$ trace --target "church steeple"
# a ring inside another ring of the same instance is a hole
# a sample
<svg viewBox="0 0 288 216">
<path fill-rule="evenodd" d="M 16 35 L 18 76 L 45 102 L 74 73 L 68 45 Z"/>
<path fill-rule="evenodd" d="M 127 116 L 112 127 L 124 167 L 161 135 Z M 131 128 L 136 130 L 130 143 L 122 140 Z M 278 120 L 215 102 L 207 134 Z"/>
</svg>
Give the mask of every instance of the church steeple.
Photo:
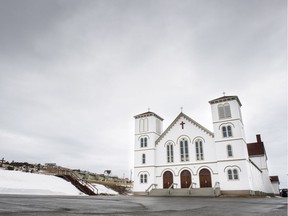
<svg viewBox="0 0 288 216">
<path fill-rule="evenodd" d="M 149 111 L 138 115 L 134 116 L 136 125 L 135 126 L 135 134 L 142 133 L 148 133 L 153 132 L 159 135 L 162 133 L 162 124 L 163 118 L 162 118 L 153 112 L 150 111 L 150 109 L 149 107 Z"/>
<path fill-rule="evenodd" d="M 230 145 L 235 149 L 234 154 L 236 157 L 236 148 L 237 150 L 237 157 L 241 157 L 248 158 L 248 156 L 245 138 L 244 127 L 241 112 L 241 108 L 242 104 L 237 96 L 222 96 L 222 97 L 214 99 L 209 102 L 211 106 L 213 125 L 214 128 L 215 142 L 221 144 L 221 148 L 218 152 L 222 151 L 225 152 L 226 146 Z M 225 155 L 220 156 L 224 157 Z"/>
</svg>

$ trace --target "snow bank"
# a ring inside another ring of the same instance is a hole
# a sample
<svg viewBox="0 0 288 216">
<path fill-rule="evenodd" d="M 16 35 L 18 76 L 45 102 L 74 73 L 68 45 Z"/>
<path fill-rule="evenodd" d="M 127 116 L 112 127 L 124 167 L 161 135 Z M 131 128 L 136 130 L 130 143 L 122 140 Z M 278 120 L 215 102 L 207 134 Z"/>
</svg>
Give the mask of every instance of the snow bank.
<svg viewBox="0 0 288 216">
<path fill-rule="evenodd" d="M 97 190 L 95 191 L 98 191 L 98 194 L 102 194 L 113 195 L 118 195 L 119 193 L 111 189 L 104 186 L 104 185 L 94 183 L 92 184 Z"/>
<path fill-rule="evenodd" d="M 40 174 L 26 173 L 18 171 L 14 171 L 0 170 L 0 194 L 21 194 L 44 195 L 81 195 L 82 193 L 75 187 L 70 183 L 58 177 Z"/>
<path fill-rule="evenodd" d="M 47 175 L 41 174 L 30 173 L 26 173 L 18 171 L 9 171 L 0 169 L 0 194 L 19 194 L 42 195 L 85 195 L 69 182 L 68 182 L 61 178 L 54 176 Z M 94 191 L 98 191 L 98 194 L 117 195 L 119 193 L 111 189 L 107 188 L 103 185 L 99 184 L 92 184 L 97 189 Z"/>
</svg>

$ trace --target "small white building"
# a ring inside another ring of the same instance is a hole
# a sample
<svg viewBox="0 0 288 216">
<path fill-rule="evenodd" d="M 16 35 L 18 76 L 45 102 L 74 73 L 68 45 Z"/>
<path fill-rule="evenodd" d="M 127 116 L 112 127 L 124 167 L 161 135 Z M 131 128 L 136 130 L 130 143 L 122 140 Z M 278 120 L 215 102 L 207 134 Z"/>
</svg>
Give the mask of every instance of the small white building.
<svg viewBox="0 0 288 216">
<path fill-rule="evenodd" d="M 257 135 L 257 142 L 249 144 L 246 142 L 242 117 L 241 112 L 241 102 L 237 96 L 224 96 L 210 101 L 214 133 L 204 127 L 182 112 L 174 120 L 167 129 L 163 131 L 163 119 L 158 115 L 150 111 L 135 116 L 134 177 L 134 194 L 145 194 L 145 191 L 153 185 L 157 185 L 157 189 L 166 189 L 173 185 L 179 188 L 190 188 L 194 189 L 205 188 L 212 188 L 218 185 L 222 194 L 276 194 L 280 192 L 274 192 L 270 179 L 267 164 L 267 158 L 263 142 L 261 140 L 260 135 Z"/>
</svg>

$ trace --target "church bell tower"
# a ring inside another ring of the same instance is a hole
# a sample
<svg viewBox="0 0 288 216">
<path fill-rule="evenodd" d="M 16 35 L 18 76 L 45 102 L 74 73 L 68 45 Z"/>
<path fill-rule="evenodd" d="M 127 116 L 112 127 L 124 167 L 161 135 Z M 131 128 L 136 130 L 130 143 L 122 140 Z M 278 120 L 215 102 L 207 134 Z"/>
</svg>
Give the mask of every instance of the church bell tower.
<svg viewBox="0 0 288 216">
<path fill-rule="evenodd" d="M 144 113 L 134 116 L 135 120 L 135 133 L 134 156 L 134 193 L 137 193 L 137 191 L 145 191 L 151 184 L 155 183 L 155 178 L 154 180 L 155 172 L 155 153 L 156 149 L 155 142 L 161 134 L 163 129 L 163 119 L 159 116 L 153 112 L 148 111 Z"/>
<path fill-rule="evenodd" d="M 209 101 L 211 106 L 214 134 L 215 143 L 217 151 L 217 158 L 223 160 L 230 158 L 243 158 L 248 159 L 248 155 L 247 146 L 245 139 L 244 127 L 241 112 L 241 108 L 242 104 L 237 96 L 225 96 Z"/>
</svg>

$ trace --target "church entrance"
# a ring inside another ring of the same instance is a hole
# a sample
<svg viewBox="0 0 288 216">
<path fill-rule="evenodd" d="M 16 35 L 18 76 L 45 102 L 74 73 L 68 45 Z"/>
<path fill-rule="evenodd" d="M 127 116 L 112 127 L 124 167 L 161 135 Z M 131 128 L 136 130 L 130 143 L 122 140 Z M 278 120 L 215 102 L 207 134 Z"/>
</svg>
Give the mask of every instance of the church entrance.
<svg viewBox="0 0 288 216">
<path fill-rule="evenodd" d="M 191 173 L 187 170 L 183 170 L 181 173 L 180 177 L 181 179 L 181 188 L 189 188 L 191 184 Z"/>
<path fill-rule="evenodd" d="M 173 176 L 172 172 L 168 171 L 166 171 L 165 173 L 164 171 L 163 178 L 163 188 L 168 188 L 172 185 L 170 184 L 173 184 Z"/>
<path fill-rule="evenodd" d="M 200 186 L 200 188 L 212 187 L 211 178 L 211 174 L 209 170 L 207 169 L 202 169 L 199 174 Z"/>
</svg>

